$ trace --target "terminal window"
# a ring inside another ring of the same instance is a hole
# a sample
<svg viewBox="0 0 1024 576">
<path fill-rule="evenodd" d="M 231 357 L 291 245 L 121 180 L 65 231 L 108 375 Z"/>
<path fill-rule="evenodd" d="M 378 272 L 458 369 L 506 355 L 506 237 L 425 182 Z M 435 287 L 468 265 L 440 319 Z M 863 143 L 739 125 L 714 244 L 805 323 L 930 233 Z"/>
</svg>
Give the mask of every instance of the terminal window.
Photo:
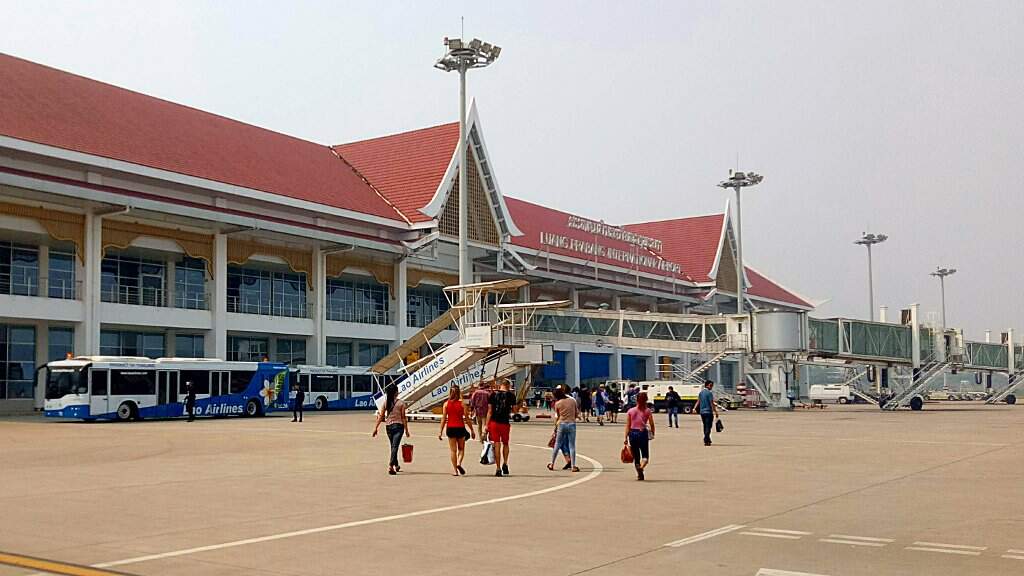
<svg viewBox="0 0 1024 576">
<path fill-rule="evenodd" d="M 33 397 L 33 380 L 35 373 L 35 328 L 30 326 L 16 326 L 0 324 L 0 399 L 29 399 Z"/>
</svg>

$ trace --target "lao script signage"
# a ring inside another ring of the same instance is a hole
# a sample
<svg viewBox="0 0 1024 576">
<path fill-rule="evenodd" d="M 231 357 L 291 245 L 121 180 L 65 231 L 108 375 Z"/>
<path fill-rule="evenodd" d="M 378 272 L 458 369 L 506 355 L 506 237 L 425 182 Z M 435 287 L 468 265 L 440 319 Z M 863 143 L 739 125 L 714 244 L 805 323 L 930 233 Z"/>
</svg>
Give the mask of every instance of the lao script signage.
<svg viewBox="0 0 1024 576">
<path fill-rule="evenodd" d="M 571 229 L 575 229 L 627 243 L 660 252 L 663 246 L 662 241 L 654 238 L 628 231 L 622 228 L 576 216 L 570 214 L 567 226 Z"/>
</svg>

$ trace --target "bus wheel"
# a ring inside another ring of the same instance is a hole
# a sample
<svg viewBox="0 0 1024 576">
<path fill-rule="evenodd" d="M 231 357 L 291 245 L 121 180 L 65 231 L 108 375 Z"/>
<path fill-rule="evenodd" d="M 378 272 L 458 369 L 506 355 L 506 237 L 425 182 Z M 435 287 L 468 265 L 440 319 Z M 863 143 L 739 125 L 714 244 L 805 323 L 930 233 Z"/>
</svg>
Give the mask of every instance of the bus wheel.
<svg viewBox="0 0 1024 576">
<path fill-rule="evenodd" d="M 320 395 L 315 401 L 315 408 L 318 410 L 326 410 L 328 406 L 328 402 L 326 398 Z"/>
<path fill-rule="evenodd" d="M 922 409 L 924 404 L 923 400 L 920 396 L 916 396 L 910 400 L 910 408 L 915 411 L 918 411 Z"/>
<path fill-rule="evenodd" d="M 1009 405 L 1014 405 L 1016 401 L 1016 399 L 1015 395 L 1011 394 L 1005 398 L 1005 403 Z"/>
<path fill-rule="evenodd" d="M 117 420 L 123 422 L 129 421 L 135 417 L 136 413 L 136 406 L 131 402 L 124 402 L 119 405 L 116 414 Z"/>
<path fill-rule="evenodd" d="M 260 406 L 256 399 L 251 399 L 246 403 L 245 416 L 253 417 L 261 415 Z"/>
<path fill-rule="evenodd" d="M 685 405 L 682 410 L 684 414 L 691 414 L 693 411 L 693 407 L 690 405 Z"/>
<path fill-rule="evenodd" d="M 846 404 L 848 401 L 849 400 L 845 397 L 842 397 L 838 398 L 838 403 L 841 404 Z"/>
</svg>

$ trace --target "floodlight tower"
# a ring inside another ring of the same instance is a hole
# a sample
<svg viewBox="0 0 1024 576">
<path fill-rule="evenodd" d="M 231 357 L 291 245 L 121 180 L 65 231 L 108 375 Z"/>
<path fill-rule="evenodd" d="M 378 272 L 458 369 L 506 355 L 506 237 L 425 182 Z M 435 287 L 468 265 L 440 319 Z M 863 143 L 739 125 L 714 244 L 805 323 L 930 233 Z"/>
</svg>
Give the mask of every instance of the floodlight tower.
<svg viewBox="0 0 1024 576">
<path fill-rule="evenodd" d="M 873 321 L 875 312 L 874 302 L 873 279 L 872 246 L 883 242 L 887 240 L 888 236 L 884 234 L 863 233 L 861 238 L 853 243 L 866 246 L 868 255 L 869 289 L 869 314 L 868 319 Z"/>
<path fill-rule="evenodd" d="M 466 113 L 466 74 L 469 69 L 486 67 L 495 61 L 500 54 L 501 48 L 474 38 L 466 44 L 461 38 L 445 38 L 446 54 L 435 62 L 434 67 L 447 72 L 455 71 L 459 73 L 460 86 L 459 141 L 458 155 L 459 159 L 458 211 L 459 233 L 459 283 L 463 285 L 473 283 L 471 263 L 468 245 L 468 165 Z"/>
<path fill-rule="evenodd" d="M 955 274 L 957 270 L 954 268 L 949 268 L 937 267 L 936 271 L 930 273 L 931 276 L 938 277 L 940 281 L 941 299 L 941 319 L 943 332 L 946 328 L 946 310 L 944 286 L 944 281 L 945 277 Z"/>
</svg>

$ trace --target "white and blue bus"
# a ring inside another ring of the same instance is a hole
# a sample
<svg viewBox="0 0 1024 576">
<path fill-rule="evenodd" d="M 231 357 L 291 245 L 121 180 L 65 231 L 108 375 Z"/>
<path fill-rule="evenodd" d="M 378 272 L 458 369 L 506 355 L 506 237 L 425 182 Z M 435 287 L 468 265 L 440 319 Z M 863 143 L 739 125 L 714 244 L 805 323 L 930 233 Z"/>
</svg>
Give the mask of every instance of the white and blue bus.
<svg viewBox="0 0 1024 576">
<path fill-rule="evenodd" d="M 120 357 L 96 356 L 75 358 L 47 363 L 44 414 L 49 417 L 82 419 L 88 421 L 100 419 L 125 421 L 146 418 L 168 418 L 188 415 L 184 404 L 188 382 L 192 384 L 196 397 L 195 416 L 222 416 L 231 415 L 260 416 L 274 410 L 288 408 L 290 370 L 286 364 L 269 362 L 229 362 L 213 359 Z"/>
<path fill-rule="evenodd" d="M 375 388 L 374 375 L 365 367 L 342 367 L 298 365 L 293 367 L 292 387 L 301 387 L 305 394 L 304 407 L 320 410 L 353 410 L 374 408 L 373 395 Z"/>
</svg>

